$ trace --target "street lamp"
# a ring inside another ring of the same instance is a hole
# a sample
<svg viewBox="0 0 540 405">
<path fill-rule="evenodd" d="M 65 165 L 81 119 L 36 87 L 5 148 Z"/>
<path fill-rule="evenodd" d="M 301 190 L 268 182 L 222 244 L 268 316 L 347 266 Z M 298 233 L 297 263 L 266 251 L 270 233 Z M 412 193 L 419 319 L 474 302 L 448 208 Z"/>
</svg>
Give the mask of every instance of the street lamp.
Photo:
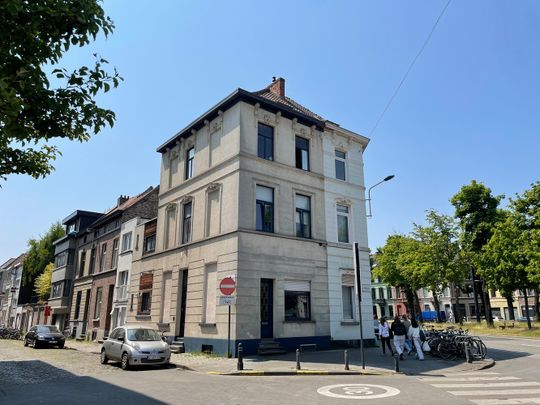
<svg viewBox="0 0 540 405">
<path fill-rule="evenodd" d="M 394 175 L 390 175 L 388 176 L 387 176 L 382 180 L 369 188 L 368 191 L 368 199 L 367 197 L 368 205 L 368 209 L 369 213 L 365 216 L 370 217 L 372 217 L 371 200 L 371 190 L 377 186 L 394 178 L 396 176 Z"/>
</svg>

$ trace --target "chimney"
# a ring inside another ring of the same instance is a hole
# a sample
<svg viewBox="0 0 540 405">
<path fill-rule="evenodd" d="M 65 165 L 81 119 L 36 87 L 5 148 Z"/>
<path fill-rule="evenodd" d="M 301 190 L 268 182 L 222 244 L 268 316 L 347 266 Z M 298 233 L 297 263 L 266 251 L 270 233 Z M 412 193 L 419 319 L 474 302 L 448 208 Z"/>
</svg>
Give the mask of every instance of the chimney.
<svg viewBox="0 0 540 405">
<path fill-rule="evenodd" d="M 273 93 L 281 97 L 285 97 L 285 79 L 278 77 L 277 80 L 274 76 L 273 79 L 272 83 L 269 87 L 268 89 Z"/>
<path fill-rule="evenodd" d="M 129 199 L 129 196 L 120 195 L 118 198 L 117 202 L 117 206 L 119 206 L 124 203 Z"/>
</svg>

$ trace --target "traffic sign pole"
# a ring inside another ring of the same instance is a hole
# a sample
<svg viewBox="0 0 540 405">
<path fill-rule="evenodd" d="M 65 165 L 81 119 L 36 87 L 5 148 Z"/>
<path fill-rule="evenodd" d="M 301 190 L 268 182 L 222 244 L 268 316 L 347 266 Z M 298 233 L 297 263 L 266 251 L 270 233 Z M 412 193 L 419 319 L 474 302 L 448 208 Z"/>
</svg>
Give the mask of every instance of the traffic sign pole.
<svg viewBox="0 0 540 405">
<path fill-rule="evenodd" d="M 227 277 L 221 280 L 219 288 L 221 293 L 226 296 L 230 296 L 234 293 L 236 289 L 236 285 L 235 280 L 231 277 Z M 230 348 L 231 332 L 231 306 L 233 301 L 232 300 L 227 303 L 228 309 L 228 324 L 227 347 L 227 358 L 231 358 L 232 356 Z"/>
<path fill-rule="evenodd" d="M 365 369 L 365 358 L 364 354 L 363 333 L 362 305 L 362 288 L 360 271 L 359 252 L 358 242 L 353 242 L 353 251 L 354 265 L 356 276 L 357 292 L 358 296 L 359 310 L 360 338 L 360 348 L 362 369 Z"/>
</svg>

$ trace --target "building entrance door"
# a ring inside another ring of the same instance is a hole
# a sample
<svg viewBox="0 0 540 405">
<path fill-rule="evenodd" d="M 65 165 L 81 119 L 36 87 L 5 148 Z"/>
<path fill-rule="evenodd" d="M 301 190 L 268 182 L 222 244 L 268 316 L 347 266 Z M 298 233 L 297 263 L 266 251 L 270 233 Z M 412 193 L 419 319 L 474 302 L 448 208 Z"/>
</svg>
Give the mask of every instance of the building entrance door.
<svg viewBox="0 0 540 405">
<path fill-rule="evenodd" d="M 273 338 L 273 279 L 261 279 L 260 290 L 260 308 L 261 330 L 261 339 L 268 338 Z"/>
<path fill-rule="evenodd" d="M 181 281 L 179 284 L 179 293 L 180 297 L 178 309 L 177 314 L 177 330 L 176 335 L 180 337 L 184 336 L 185 327 L 186 309 L 187 296 L 188 276 L 188 269 L 180 272 Z"/>
</svg>

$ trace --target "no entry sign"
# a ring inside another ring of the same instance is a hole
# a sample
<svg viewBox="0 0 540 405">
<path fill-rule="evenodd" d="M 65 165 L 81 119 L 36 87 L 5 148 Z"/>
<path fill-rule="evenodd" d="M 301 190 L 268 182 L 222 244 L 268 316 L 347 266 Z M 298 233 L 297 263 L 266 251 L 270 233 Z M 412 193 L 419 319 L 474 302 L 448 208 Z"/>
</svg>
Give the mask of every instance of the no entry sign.
<svg viewBox="0 0 540 405">
<path fill-rule="evenodd" d="M 236 288 L 235 280 L 230 277 L 225 277 L 227 278 L 222 279 L 219 286 L 221 293 L 228 296 L 233 294 Z"/>
</svg>

